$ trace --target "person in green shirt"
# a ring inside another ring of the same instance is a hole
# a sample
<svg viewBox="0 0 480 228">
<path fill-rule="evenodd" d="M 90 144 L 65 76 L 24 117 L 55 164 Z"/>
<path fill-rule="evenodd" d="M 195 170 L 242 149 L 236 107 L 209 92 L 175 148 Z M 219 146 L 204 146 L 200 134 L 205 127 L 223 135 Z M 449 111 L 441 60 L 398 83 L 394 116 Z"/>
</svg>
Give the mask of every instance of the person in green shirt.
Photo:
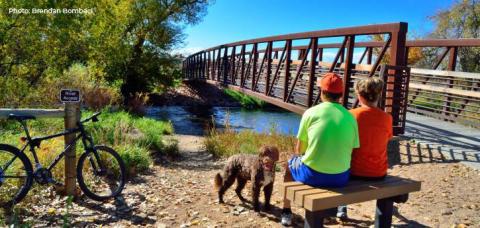
<svg viewBox="0 0 480 228">
<path fill-rule="evenodd" d="M 302 117 L 297 136 L 297 142 L 295 154 L 288 162 L 283 182 L 296 181 L 315 187 L 342 187 L 346 185 L 349 179 L 349 173 L 352 150 L 360 147 L 357 122 L 350 112 L 339 103 L 343 96 L 344 86 L 343 81 L 340 76 L 334 73 L 328 73 L 316 82 L 320 88 L 322 103 L 306 110 Z M 281 223 L 286 226 L 291 225 L 292 214 L 289 200 L 284 199 Z"/>
</svg>

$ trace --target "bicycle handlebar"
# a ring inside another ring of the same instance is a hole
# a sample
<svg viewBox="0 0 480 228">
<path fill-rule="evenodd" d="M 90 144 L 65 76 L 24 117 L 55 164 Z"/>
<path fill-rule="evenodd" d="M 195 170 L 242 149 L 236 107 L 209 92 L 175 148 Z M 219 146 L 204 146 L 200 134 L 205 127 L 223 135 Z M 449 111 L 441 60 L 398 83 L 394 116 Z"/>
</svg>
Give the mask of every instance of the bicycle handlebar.
<svg viewBox="0 0 480 228">
<path fill-rule="evenodd" d="M 97 122 L 98 120 L 98 118 L 97 118 L 101 113 L 102 112 L 97 112 L 95 113 L 91 116 L 85 119 L 80 121 L 81 124 L 82 122 L 82 124 L 91 120 L 93 121 L 91 122 Z"/>
</svg>

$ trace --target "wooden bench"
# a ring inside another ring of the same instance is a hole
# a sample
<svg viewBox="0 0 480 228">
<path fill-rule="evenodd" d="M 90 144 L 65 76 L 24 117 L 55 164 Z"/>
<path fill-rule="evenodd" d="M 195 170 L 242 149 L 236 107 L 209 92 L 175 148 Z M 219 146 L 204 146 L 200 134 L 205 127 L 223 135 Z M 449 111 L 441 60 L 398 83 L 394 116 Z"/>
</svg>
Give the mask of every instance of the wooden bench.
<svg viewBox="0 0 480 228">
<path fill-rule="evenodd" d="M 392 220 L 393 202 L 402 203 L 407 201 L 409 192 L 419 191 L 421 187 L 421 182 L 395 176 L 387 176 L 385 180 L 379 181 L 351 181 L 346 187 L 340 188 L 315 188 L 299 182 L 286 182 L 281 189 L 281 193 L 294 204 L 305 209 L 305 227 L 323 227 L 323 220 L 325 217 L 334 216 L 338 206 L 363 202 L 377 199 L 376 208 L 375 227 L 390 227 Z"/>
</svg>

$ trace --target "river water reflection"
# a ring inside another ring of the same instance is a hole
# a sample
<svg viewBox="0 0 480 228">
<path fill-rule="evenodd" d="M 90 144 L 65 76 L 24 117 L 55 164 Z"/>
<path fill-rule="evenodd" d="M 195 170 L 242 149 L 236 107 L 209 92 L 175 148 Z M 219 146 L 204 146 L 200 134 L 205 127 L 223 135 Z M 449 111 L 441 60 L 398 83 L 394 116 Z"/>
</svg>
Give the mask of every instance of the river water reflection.
<svg viewBox="0 0 480 228">
<path fill-rule="evenodd" d="M 214 119 L 217 128 L 224 128 L 227 118 L 231 127 L 236 130 L 250 129 L 259 132 L 274 130 L 278 133 L 288 135 L 296 135 L 301 116 L 294 113 L 277 109 L 251 110 L 235 107 L 195 107 L 173 106 L 165 106 L 163 107 L 151 107 L 147 109 L 147 116 L 152 118 L 161 119 L 167 119 L 172 121 L 176 133 L 180 134 L 195 135 L 202 135 L 210 125 Z"/>
</svg>

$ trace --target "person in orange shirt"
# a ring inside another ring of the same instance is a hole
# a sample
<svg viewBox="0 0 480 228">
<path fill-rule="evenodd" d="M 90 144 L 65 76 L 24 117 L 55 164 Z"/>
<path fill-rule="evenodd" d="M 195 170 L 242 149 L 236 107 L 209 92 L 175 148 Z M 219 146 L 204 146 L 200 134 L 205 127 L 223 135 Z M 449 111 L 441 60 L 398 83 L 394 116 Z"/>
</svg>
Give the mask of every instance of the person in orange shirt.
<svg viewBox="0 0 480 228">
<path fill-rule="evenodd" d="M 354 149 L 352 153 L 351 166 L 350 173 L 351 171 L 350 179 L 373 180 L 381 180 L 386 176 L 388 167 L 387 152 L 387 145 L 389 140 L 393 137 L 392 116 L 377 107 L 383 89 L 384 83 L 381 79 L 372 77 L 358 81 L 355 85 L 355 91 L 359 100 L 361 107 L 350 110 L 357 121 L 359 132 L 360 144 L 360 148 Z M 347 206 L 340 206 L 337 213 L 337 217 L 343 219 L 347 217 Z"/>
</svg>

